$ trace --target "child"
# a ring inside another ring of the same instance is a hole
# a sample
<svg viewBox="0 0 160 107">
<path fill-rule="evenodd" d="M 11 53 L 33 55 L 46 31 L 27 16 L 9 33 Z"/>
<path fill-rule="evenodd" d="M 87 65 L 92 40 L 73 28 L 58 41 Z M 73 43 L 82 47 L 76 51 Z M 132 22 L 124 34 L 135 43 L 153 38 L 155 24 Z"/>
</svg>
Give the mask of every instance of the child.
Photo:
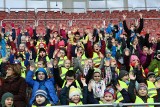
<svg viewBox="0 0 160 107">
<path fill-rule="evenodd" d="M 78 89 L 80 88 L 75 88 L 72 84 L 74 83 L 70 81 L 66 82 L 68 83 L 64 86 L 64 89 L 63 87 L 61 92 L 60 99 L 62 105 L 67 105 L 69 103 L 70 106 L 80 105 L 87 104 L 87 95 L 88 89 L 87 91 L 87 86 L 85 78 L 81 78 L 81 81 L 83 85 L 83 99 L 81 96 L 81 90 Z M 69 95 L 67 95 L 68 89 L 69 91 Z M 66 97 L 69 96 L 69 98 Z M 67 100 L 68 98 L 69 100 L 69 101 Z"/>
<path fill-rule="evenodd" d="M 47 93 L 43 90 L 37 90 L 35 96 L 35 100 L 32 106 L 32 107 L 43 106 L 51 106 L 49 100 L 47 98 Z"/>
<path fill-rule="evenodd" d="M 57 104 L 58 102 L 58 98 L 55 91 L 54 84 L 54 78 L 50 78 L 48 79 L 47 73 L 45 69 L 43 68 L 38 68 L 38 69 L 35 74 L 36 78 L 36 80 L 33 80 L 33 78 L 34 72 L 32 72 L 36 69 L 32 66 L 30 66 L 30 69 L 27 74 L 26 81 L 32 88 L 32 96 L 30 100 L 29 105 L 32 105 L 35 98 L 36 91 L 39 89 L 42 89 L 46 91 L 47 93 L 47 97 L 49 100 L 49 101 L 53 102 L 50 104 Z M 49 65 L 48 66 L 49 68 Z M 50 67 L 51 69 L 51 66 Z"/>
<path fill-rule="evenodd" d="M 101 70 L 97 68 L 97 69 L 94 70 L 93 79 L 91 79 L 89 85 L 91 85 L 91 86 L 93 90 L 94 98 L 98 99 L 98 100 L 102 97 L 104 96 L 104 92 L 106 87 L 104 81 L 102 79 L 101 74 Z"/>
<path fill-rule="evenodd" d="M 14 107 L 13 102 L 13 94 L 8 92 L 4 94 L 3 95 L 1 99 L 1 103 L 2 107 Z"/>
</svg>

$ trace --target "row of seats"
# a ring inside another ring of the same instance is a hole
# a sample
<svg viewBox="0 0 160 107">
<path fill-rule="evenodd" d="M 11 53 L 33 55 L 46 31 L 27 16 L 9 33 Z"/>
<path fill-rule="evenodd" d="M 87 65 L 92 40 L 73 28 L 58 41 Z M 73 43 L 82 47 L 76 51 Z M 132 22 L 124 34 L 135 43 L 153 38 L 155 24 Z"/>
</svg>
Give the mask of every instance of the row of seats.
<svg viewBox="0 0 160 107">
<path fill-rule="evenodd" d="M 40 33 L 45 32 L 45 26 L 50 25 L 54 25 L 58 27 L 59 23 L 62 23 L 63 25 L 68 27 L 70 22 L 69 20 L 72 20 L 72 27 L 76 27 L 80 28 L 80 31 L 83 31 L 84 28 L 88 26 L 92 26 L 96 24 L 97 25 L 101 26 L 104 22 L 103 20 L 105 20 L 105 23 L 106 27 L 110 21 L 110 19 L 113 19 L 113 23 L 117 24 L 120 21 L 118 20 L 122 20 L 122 14 L 126 14 L 128 19 L 133 18 L 137 19 L 138 17 L 139 19 L 139 13 L 142 13 L 144 18 L 160 18 L 160 14 L 159 11 L 154 10 L 146 11 L 148 10 L 134 11 L 130 11 L 126 10 L 120 11 L 116 10 L 111 12 L 109 11 L 102 11 L 104 12 L 99 11 L 91 12 L 93 11 L 88 11 L 85 13 L 68 13 L 57 11 L 59 12 L 49 11 L 48 12 L 42 11 L 38 11 L 37 13 L 33 11 L 27 11 L 29 12 L 21 11 L 17 12 L 13 11 L 10 11 L 10 13 L 4 11 L 0 11 L 0 20 L 6 19 L 2 22 L 7 24 L 6 29 L 7 29 L 11 28 L 9 27 L 10 23 L 14 21 L 16 29 L 19 25 L 20 25 L 24 27 L 28 27 L 28 26 L 37 24 L 38 23 L 37 31 Z M 145 30 L 150 29 L 153 35 L 154 35 L 158 32 L 160 32 L 158 28 L 160 27 L 160 20 L 150 19 L 146 19 L 145 22 L 144 26 Z M 132 19 L 130 19 L 132 20 L 128 20 L 128 25 L 129 25 L 135 21 Z M 36 24 L 35 20 L 39 20 L 38 21 Z M 96 20 L 90 20 L 92 19 L 98 19 Z M 60 19 L 64 19 L 65 20 L 60 20 Z M 55 19 L 57 20 L 52 20 Z"/>
</svg>

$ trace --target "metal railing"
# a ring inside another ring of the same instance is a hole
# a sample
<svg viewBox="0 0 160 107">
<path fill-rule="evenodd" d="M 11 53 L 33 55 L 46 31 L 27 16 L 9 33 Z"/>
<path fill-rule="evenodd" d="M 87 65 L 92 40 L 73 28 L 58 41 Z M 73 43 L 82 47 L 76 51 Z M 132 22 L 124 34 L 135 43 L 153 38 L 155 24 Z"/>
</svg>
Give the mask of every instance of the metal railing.
<svg viewBox="0 0 160 107">
<path fill-rule="evenodd" d="M 139 107 L 151 106 L 155 105 L 159 107 L 160 105 L 160 103 L 142 103 L 138 104 L 134 103 L 114 103 L 110 104 L 89 104 L 81 105 L 71 106 L 74 107 L 122 107 L 126 106 Z M 63 107 L 71 107 L 68 105 L 63 105 Z M 58 107 L 62 107 L 62 105 L 60 106 L 55 106 Z M 55 107 L 54 105 L 53 107 Z"/>
<path fill-rule="evenodd" d="M 0 10 L 6 10 L 4 11 L 9 12 L 13 10 L 15 11 L 16 9 L 16 11 L 24 9 L 26 11 L 30 10 L 31 9 L 35 11 L 36 12 L 44 10 L 47 11 L 57 10 L 61 11 L 68 10 L 73 10 L 70 12 L 74 12 L 74 9 L 77 9 L 84 10 L 84 12 L 91 11 L 96 11 L 97 10 L 104 11 L 102 10 L 106 11 L 107 10 L 111 12 L 115 10 L 119 10 L 120 8 L 120 12 L 122 10 L 130 10 L 128 11 L 133 10 L 131 11 L 140 10 L 150 10 L 154 9 L 158 11 L 160 11 L 160 7 L 111 7 L 109 8 L 0 8 Z"/>
</svg>

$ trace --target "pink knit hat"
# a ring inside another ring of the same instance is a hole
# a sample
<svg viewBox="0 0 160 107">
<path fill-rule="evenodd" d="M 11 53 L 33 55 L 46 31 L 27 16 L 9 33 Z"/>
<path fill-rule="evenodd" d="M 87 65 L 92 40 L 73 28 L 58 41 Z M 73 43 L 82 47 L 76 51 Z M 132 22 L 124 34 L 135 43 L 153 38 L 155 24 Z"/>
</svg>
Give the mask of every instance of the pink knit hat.
<svg viewBox="0 0 160 107">
<path fill-rule="evenodd" d="M 139 62 L 139 58 L 135 55 L 131 55 L 130 59 L 130 63 L 134 61 L 132 60 L 138 60 Z"/>
<path fill-rule="evenodd" d="M 59 47 L 64 46 L 65 46 L 65 44 L 63 40 L 59 41 L 58 45 Z"/>
</svg>

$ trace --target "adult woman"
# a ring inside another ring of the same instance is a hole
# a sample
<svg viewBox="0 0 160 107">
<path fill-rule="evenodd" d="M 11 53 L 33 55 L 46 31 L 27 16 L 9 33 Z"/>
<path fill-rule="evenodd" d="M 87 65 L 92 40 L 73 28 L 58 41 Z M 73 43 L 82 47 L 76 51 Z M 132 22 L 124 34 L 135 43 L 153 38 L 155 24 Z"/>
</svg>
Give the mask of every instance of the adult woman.
<svg viewBox="0 0 160 107">
<path fill-rule="evenodd" d="M 14 96 L 14 103 L 15 107 L 26 107 L 25 99 L 26 97 L 26 84 L 25 79 L 21 77 L 21 66 L 18 64 L 10 64 L 8 67 L 8 68 L 6 72 L 6 76 L 3 81 L 2 86 L 0 89 L 0 99 L 1 97 L 4 93 L 9 92 L 13 94 Z"/>
</svg>

